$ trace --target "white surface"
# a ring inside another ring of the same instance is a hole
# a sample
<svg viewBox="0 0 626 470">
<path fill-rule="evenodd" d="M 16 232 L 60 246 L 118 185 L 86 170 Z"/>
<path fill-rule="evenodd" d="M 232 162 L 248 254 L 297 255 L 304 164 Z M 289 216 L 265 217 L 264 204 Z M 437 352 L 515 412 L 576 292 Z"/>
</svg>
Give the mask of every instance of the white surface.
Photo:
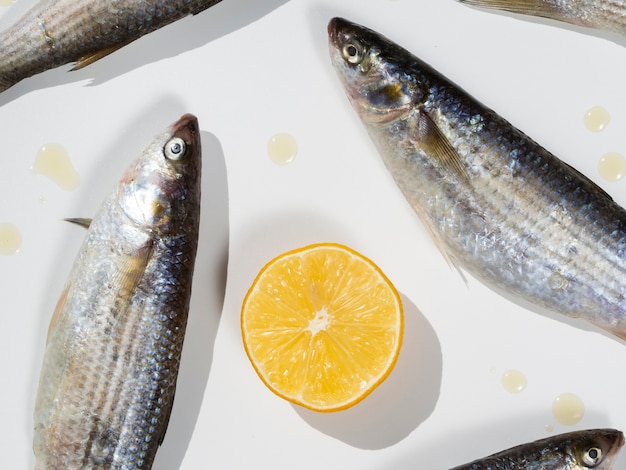
<svg viewBox="0 0 626 470">
<path fill-rule="evenodd" d="M 391 180 L 345 97 L 328 59 L 326 25 L 331 16 L 342 16 L 380 31 L 430 63 L 559 156 L 605 187 L 622 204 L 626 204 L 626 181 L 605 184 L 597 175 L 596 163 L 605 151 L 626 152 L 623 130 L 626 125 L 626 48 L 591 31 L 470 9 L 451 0 L 225 0 L 216 7 L 151 34 L 86 69 L 69 73 L 66 66 L 29 79 L 0 95 L 0 220 L 17 224 L 24 238 L 17 255 L 0 257 L 1 315 L 0 461 L 3 468 L 32 469 L 32 411 L 49 318 L 84 233 L 60 218 L 90 216 L 129 162 L 157 132 L 186 112 L 197 114 L 204 134 L 203 219 L 189 327 L 171 424 L 154 466 L 155 470 L 215 468 L 220 469 L 445 469 L 511 446 L 550 435 L 544 427 L 552 423 L 555 433 L 591 427 L 626 428 L 625 344 L 579 322 L 535 314 L 495 294 L 470 277 L 467 287 L 457 273 L 450 270 Z M 263 263 L 284 250 L 319 241 L 343 242 L 370 257 L 384 270 L 402 294 L 406 310 L 406 341 L 396 368 L 388 380 L 359 406 L 341 413 L 319 415 L 293 406 L 267 391 L 250 366 L 240 340 L 239 309 L 246 290 Z M 81 176 L 81 187 L 69 193 L 30 171 L 38 147 L 50 141 L 64 144 Z M 585 418 L 572 428 L 557 424 L 551 414 L 552 399 L 564 391 L 579 394 L 586 406 Z M 267 157 L 266 142 L 276 132 L 288 132 L 298 140 L 299 153 L 292 164 L 279 167 Z M 613 119 L 605 131 L 595 134 L 583 128 L 583 114 L 594 104 L 609 109 Z M 499 384 L 506 369 L 520 369 L 528 378 L 528 389 L 514 396 Z M 13 6 L 0 8 L 0 28 L 7 27 L 35 2 L 19 0 Z M 626 457 L 621 456 L 615 468 L 626 469 Z"/>
</svg>

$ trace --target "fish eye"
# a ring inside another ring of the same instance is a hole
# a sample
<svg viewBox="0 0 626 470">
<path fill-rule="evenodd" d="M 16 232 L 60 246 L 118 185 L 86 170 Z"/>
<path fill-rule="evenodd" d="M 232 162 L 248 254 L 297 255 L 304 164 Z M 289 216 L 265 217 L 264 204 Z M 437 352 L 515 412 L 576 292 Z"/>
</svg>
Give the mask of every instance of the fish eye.
<svg viewBox="0 0 626 470">
<path fill-rule="evenodd" d="M 183 139 L 178 137 L 174 137 L 167 142 L 164 148 L 164 151 L 166 158 L 175 161 L 182 159 L 186 153 L 186 144 Z"/>
<path fill-rule="evenodd" d="M 364 56 L 363 51 L 363 47 L 357 41 L 353 41 L 348 43 L 343 46 L 342 51 L 343 56 L 346 61 L 352 64 L 358 64 L 362 61 Z"/>
<path fill-rule="evenodd" d="M 594 467 L 600 463 L 602 459 L 602 450 L 597 447 L 592 447 L 587 449 L 583 455 L 583 461 L 586 465 L 590 467 Z"/>
</svg>

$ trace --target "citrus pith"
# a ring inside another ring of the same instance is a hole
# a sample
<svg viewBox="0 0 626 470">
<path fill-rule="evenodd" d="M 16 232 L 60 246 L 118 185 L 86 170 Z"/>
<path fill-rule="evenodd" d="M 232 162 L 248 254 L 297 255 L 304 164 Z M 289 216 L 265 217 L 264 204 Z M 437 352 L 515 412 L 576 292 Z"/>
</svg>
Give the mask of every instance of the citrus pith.
<svg viewBox="0 0 626 470">
<path fill-rule="evenodd" d="M 403 312 L 400 297 L 392 283 L 372 261 L 346 246 L 330 243 L 321 243 L 282 253 L 263 267 L 252 284 L 242 304 L 241 323 L 243 342 L 247 355 L 260 378 L 276 394 L 294 403 L 316 411 L 333 411 L 347 408 L 359 402 L 388 376 L 396 362 L 402 342 L 403 326 Z"/>
</svg>

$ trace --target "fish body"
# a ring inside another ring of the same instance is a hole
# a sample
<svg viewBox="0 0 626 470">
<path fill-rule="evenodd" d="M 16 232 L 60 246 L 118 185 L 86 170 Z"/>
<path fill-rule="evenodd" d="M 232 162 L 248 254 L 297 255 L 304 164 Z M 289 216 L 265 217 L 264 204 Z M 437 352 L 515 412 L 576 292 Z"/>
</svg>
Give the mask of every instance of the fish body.
<svg viewBox="0 0 626 470">
<path fill-rule="evenodd" d="M 198 13 L 221 0 L 41 0 L 12 26 L 0 33 L 0 93 L 23 79 L 52 68 L 71 63 L 76 63 L 75 68 L 81 68 L 155 30 L 189 15 Z"/>
<path fill-rule="evenodd" d="M 512 448 L 452 469 L 453 470 L 606 470 L 611 470 L 615 459 L 624 443 L 624 438 L 622 432 L 612 429 L 590 429 L 592 430 L 577 431 L 546 438 Z"/>
<path fill-rule="evenodd" d="M 626 0 L 457 0 L 461 3 L 479 7 L 500 10 L 532 16 L 543 17 L 576 25 L 613 33 L 626 37 Z"/>
<path fill-rule="evenodd" d="M 131 165 L 90 223 L 85 240 L 78 254 L 50 324 L 34 413 L 34 449 L 37 469 L 149 469 L 166 430 L 172 405 L 188 313 L 199 226 L 201 151 L 198 125 L 195 116 L 185 115 L 153 141 Z"/>
<path fill-rule="evenodd" d="M 329 23 L 330 49 L 332 61 L 352 105 L 361 119 L 395 181 L 450 263 L 467 271 L 485 283 L 534 304 L 571 317 L 580 317 L 626 340 L 626 211 L 593 182 L 543 148 L 526 135 L 428 65 L 388 39 L 369 29 L 338 18 Z"/>
</svg>

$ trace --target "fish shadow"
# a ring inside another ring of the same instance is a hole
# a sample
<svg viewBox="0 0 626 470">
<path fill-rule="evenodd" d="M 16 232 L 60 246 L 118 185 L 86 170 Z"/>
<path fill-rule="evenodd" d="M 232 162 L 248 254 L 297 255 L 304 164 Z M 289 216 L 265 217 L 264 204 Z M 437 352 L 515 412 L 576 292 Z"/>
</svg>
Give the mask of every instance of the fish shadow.
<svg viewBox="0 0 626 470">
<path fill-rule="evenodd" d="M 432 326 L 419 310 L 405 295 L 401 295 L 404 308 L 405 325 L 403 345 L 396 365 L 386 380 L 361 402 L 347 410 L 331 413 L 321 413 L 312 411 L 293 405 L 297 413 L 311 426 L 322 432 L 357 448 L 372 450 L 388 447 L 404 439 L 431 415 L 439 398 L 442 379 L 442 351 L 438 338 Z"/>
<path fill-rule="evenodd" d="M 577 329 L 590 332 L 594 332 L 626 346 L 626 341 L 616 336 L 610 332 L 595 325 L 586 320 L 583 313 L 580 317 L 572 317 L 556 312 L 535 304 L 531 302 L 490 284 L 483 282 L 476 277 L 472 277 L 475 282 L 479 282 L 490 290 L 518 306 L 533 313 L 549 318 L 560 323 L 565 324 Z"/>
<path fill-rule="evenodd" d="M 178 379 L 176 395 L 168 428 L 164 441 L 155 458 L 153 470 L 170 470 L 180 468 L 188 447 L 198 419 L 203 397 L 206 389 L 213 359 L 215 341 L 224 303 L 225 295 L 229 241 L 228 191 L 225 159 L 220 142 L 213 134 L 202 131 L 203 161 L 202 190 L 202 209 L 200 227 L 200 237 L 195 269 L 190 310 Z"/>
<path fill-rule="evenodd" d="M 91 79 L 90 86 L 98 85 L 148 64 L 179 55 L 187 51 L 199 48 L 219 38 L 234 32 L 262 18 L 287 2 L 288 0 L 225 0 L 195 15 L 186 17 L 146 35 L 108 56 L 82 69 L 69 72 L 71 64 L 55 68 L 23 80 L 0 94 L 0 106 L 32 91 L 85 80 Z M 209 68 L 207 74 L 215 73 Z"/>
</svg>

